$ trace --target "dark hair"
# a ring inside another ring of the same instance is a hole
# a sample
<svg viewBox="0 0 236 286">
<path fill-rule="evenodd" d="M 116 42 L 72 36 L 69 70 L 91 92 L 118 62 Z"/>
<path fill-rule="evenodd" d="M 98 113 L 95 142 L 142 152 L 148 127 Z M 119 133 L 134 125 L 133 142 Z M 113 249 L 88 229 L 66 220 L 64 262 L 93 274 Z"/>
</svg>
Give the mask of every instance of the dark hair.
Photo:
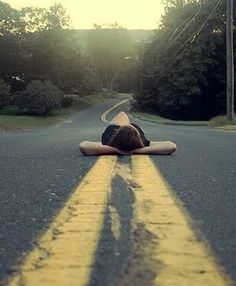
<svg viewBox="0 0 236 286">
<path fill-rule="evenodd" d="M 116 133 L 114 134 L 108 143 L 109 146 L 115 147 L 123 151 L 130 151 L 135 149 L 144 147 L 144 144 L 142 140 L 139 132 L 133 127 L 125 125 L 126 126 L 120 126 Z"/>
</svg>

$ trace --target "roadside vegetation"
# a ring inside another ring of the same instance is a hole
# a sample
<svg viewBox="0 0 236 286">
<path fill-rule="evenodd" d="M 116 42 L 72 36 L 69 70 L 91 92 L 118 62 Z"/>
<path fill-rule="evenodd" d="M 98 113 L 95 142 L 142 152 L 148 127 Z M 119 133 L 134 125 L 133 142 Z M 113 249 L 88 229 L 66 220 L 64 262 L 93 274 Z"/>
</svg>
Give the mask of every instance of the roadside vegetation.
<svg viewBox="0 0 236 286">
<path fill-rule="evenodd" d="M 223 116 L 217 116 L 213 118 L 208 121 L 204 120 L 199 121 L 195 120 L 174 120 L 168 119 L 164 117 L 150 113 L 140 112 L 136 111 L 133 111 L 132 114 L 135 117 L 145 121 L 153 122 L 161 124 L 179 125 L 192 126 L 207 126 L 223 130 L 229 130 L 233 131 L 236 130 L 236 121 L 230 122 L 232 121 L 227 120 L 227 117 L 222 115 Z"/>
<path fill-rule="evenodd" d="M 133 116 L 145 121 L 156 122 L 156 123 L 174 125 L 178 125 L 197 126 L 204 126 L 208 125 L 208 121 L 186 120 L 174 120 L 168 119 L 164 117 L 150 113 L 140 112 L 132 112 L 132 114 Z"/>
<path fill-rule="evenodd" d="M 52 110 L 51 113 L 46 116 L 36 116 L 30 115 L 21 110 L 15 105 L 7 106 L 0 110 L 0 130 L 7 131 L 15 130 L 28 129 L 38 127 L 43 127 L 59 123 L 64 121 L 77 112 L 89 107 L 101 103 L 111 97 L 103 93 L 95 94 L 97 93 L 80 98 L 75 95 L 66 95 L 65 98 L 69 98 L 70 106 L 66 107 L 62 107 L 57 109 Z"/>
<path fill-rule="evenodd" d="M 126 72 L 125 56 L 133 51 L 135 45 L 128 36 L 127 30 L 115 23 L 104 27 L 98 26 L 86 36 L 86 44 L 82 43 L 78 33 L 70 28 L 70 20 L 64 7 L 59 3 L 52 6 L 48 9 L 32 7 L 26 7 L 18 10 L 13 8 L 8 4 L 0 0 L 0 44 L 1 48 L 0 61 L 0 129 L 8 130 L 48 125 L 59 122 L 80 110 L 103 101 L 117 93 L 113 90 L 118 90 L 118 78 Z"/>
<path fill-rule="evenodd" d="M 166 118 L 174 120 L 209 120 L 214 117 L 226 114 L 226 53 L 225 49 L 226 45 L 225 24 L 226 20 L 225 9 L 225 1 L 211 0 L 164 0 L 165 8 L 165 13 L 162 17 L 161 23 L 149 41 L 144 42 L 139 54 L 140 63 L 138 67 L 138 77 L 140 84 L 136 86 L 134 106 L 139 111 L 153 113 Z"/>
<path fill-rule="evenodd" d="M 228 120 L 227 120 L 226 116 L 219 116 L 212 118 L 209 122 L 209 126 L 212 127 L 224 130 L 235 130 L 236 132 L 236 121 L 232 122 Z"/>
<path fill-rule="evenodd" d="M 134 94 L 132 102 L 132 109 L 138 117 L 169 124 L 206 125 L 210 119 L 209 126 L 234 129 L 235 123 L 229 124 L 224 120 L 219 120 L 217 116 L 223 116 L 226 112 L 225 25 L 225 1 L 213 0 L 163 0 L 165 7 L 165 12 L 157 29 L 151 33 L 144 32 L 141 38 L 135 38 L 132 33 L 117 23 L 102 25 L 94 24 L 94 29 L 89 30 L 83 36 L 77 31 L 70 28 L 70 18 L 64 8 L 59 2 L 48 9 L 32 7 L 27 7 L 20 9 L 14 9 L 8 3 L 0 2 L 0 128 L 6 128 L 24 126 L 39 126 L 59 121 L 84 107 L 104 99 L 101 95 L 126 92 Z"/>
</svg>

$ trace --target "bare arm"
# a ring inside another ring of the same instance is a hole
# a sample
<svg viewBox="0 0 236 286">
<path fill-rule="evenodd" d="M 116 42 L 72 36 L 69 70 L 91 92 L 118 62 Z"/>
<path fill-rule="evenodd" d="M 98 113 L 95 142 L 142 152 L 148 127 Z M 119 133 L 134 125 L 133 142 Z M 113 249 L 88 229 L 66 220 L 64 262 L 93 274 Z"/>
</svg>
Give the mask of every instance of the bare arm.
<svg viewBox="0 0 236 286">
<path fill-rule="evenodd" d="M 84 141 L 80 143 L 79 148 L 81 152 L 85 155 L 91 156 L 96 155 L 119 155 L 124 154 L 123 152 L 118 149 L 107 145 L 104 145 L 100 142 Z"/>
<path fill-rule="evenodd" d="M 174 143 L 170 141 L 164 141 L 160 142 L 151 142 L 149 146 L 137 149 L 132 151 L 132 154 L 142 154 L 159 155 L 170 155 L 175 152 L 177 148 L 175 143 Z"/>
<path fill-rule="evenodd" d="M 174 152 L 176 151 L 176 144 L 172 142 L 168 141 L 158 142 L 152 142 L 151 141 L 150 146 L 137 149 L 134 150 L 130 152 L 124 152 L 118 149 L 107 145 L 104 145 L 100 142 L 84 141 L 80 143 L 79 147 L 81 152 L 85 155 L 91 156 L 96 155 L 130 155 L 135 154 L 146 155 L 150 154 L 151 155 L 170 155 Z"/>
</svg>

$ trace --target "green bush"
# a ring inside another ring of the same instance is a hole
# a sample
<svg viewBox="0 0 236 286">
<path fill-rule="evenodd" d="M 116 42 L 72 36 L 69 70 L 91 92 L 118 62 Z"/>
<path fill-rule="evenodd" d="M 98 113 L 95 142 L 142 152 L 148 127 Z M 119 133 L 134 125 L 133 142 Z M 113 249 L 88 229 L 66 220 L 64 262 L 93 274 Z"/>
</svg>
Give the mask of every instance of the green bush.
<svg viewBox="0 0 236 286">
<path fill-rule="evenodd" d="M 10 102 L 10 86 L 6 84 L 3 80 L 0 80 L 0 108 L 1 108 L 9 104 Z"/>
<path fill-rule="evenodd" d="M 63 92 L 58 88 L 54 85 L 48 81 L 43 81 L 35 80 L 28 84 L 24 90 L 18 95 L 15 101 L 17 106 L 22 110 L 32 115 L 46 115 L 50 113 L 54 108 L 60 107 L 63 96 Z"/>
<path fill-rule="evenodd" d="M 233 121 L 227 120 L 227 116 L 225 115 L 219 115 L 221 116 L 217 116 L 213 118 L 209 121 L 209 126 L 215 127 L 216 126 L 234 125 L 236 125 L 236 121 Z"/>
<path fill-rule="evenodd" d="M 63 108 L 67 108 L 71 106 L 73 101 L 73 97 L 72 97 L 68 95 L 64 95 L 61 101 L 61 105 Z"/>
</svg>

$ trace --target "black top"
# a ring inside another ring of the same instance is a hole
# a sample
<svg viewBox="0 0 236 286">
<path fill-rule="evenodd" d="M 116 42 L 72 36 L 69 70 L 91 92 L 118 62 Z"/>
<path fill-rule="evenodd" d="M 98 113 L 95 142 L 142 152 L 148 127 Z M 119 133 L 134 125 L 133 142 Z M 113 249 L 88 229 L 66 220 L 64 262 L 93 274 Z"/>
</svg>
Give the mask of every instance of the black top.
<svg viewBox="0 0 236 286">
<path fill-rule="evenodd" d="M 111 124 L 107 126 L 107 127 L 104 131 L 102 135 L 101 141 L 103 145 L 108 145 L 109 142 L 111 137 L 112 137 L 119 128 L 120 127 L 119 125 Z M 141 136 L 141 138 L 145 146 L 149 146 L 150 145 L 150 141 L 146 138 L 144 132 L 137 124 L 133 123 L 130 124 L 135 127 L 139 132 Z"/>
</svg>

